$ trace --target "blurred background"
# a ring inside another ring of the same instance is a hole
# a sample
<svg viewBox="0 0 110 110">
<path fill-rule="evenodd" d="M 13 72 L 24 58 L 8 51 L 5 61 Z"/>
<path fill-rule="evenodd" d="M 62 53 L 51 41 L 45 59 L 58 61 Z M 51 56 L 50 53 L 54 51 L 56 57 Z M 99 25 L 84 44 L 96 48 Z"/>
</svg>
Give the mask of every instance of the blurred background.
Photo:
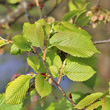
<svg viewBox="0 0 110 110">
<path fill-rule="evenodd" d="M 9 3 L 5 0 L 0 0 L 0 36 L 4 38 L 6 38 L 10 40 L 16 35 L 22 32 L 23 24 L 25 22 L 32 22 L 32 23 L 36 21 L 40 18 L 39 10 L 35 4 L 34 0 L 27 1 L 15 4 L 11 4 Z M 97 78 L 94 89 L 91 89 L 87 87 L 81 83 L 79 83 L 71 81 L 66 77 L 64 78 L 66 79 L 61 81 L 61 86 L 64 90 L 66 92 L 79 92 L 86 93 L 95 91 L 104 92 L 108 89 L 108 84 L 110 76 L 110 43 L 106 43 L 108 44 L 97 44 L 96 46 L 101 53 L 94 55 L 98 58 L 97 65 Z M 23 53 L 23 55 L 10 55 L 10 49 L 11 45 L 7 45 L 2 48 L 0 48 L 0 93 L 4 93 L 6 85 L 9 83 L 14 74 L 18 73 L 22 74 L 26 74 L 27 73 L 26 69 L 27 69 L 26 55 L 27 57 L 29 55 L 27 53 Z M 50 16 L 57 21 L 61 21 L 61 20 L 65 13 L 76 8 L 69 3 L 71 2 L 75 3 L 75 0 L 43 0 L 39 0 L 42 10 L 42 18 L 46 18 Z M 110 24 L 109 22 L 106 24 L 102 23 L 98 24 L 96 28 L 93 28 L 91 25 L 87 27 L 82 27 L 86 30 L 93 36 L 93 41 L 96 41 L 110 39 Z M 83 5 L 88 2 L 90 2 L 90 3 L 87 7 L 88 10 L 92 9 L 90 8 L 96 5 L 97 1 L 95 0 L 76 0 L 77 1 L 78 1 Z M 99 5 L 103 8 L 109 10 L 110 10 L 110 1 L 108 0 L 100 0 L 100 1 Z M 41 107 L 47 106 L 53 99 L 55 102 L 55 99 L 51 97 L 52 98 L 48 97 L 48 99 L 42 99 L 42 103 L 37 107 L 43 106 Z M 61 97 L 60 93 L 55 86 L 55 84 L 53 88 L 53 89 L 57 97 Z M 37 95 L 33 98 L 33 103 L 38 98 Z M 28 72 L 29 72 L 33 71 L 30 67 Z M 28 99 L 26 102 L 28 105 L 30 102 Z"/>
</svg>

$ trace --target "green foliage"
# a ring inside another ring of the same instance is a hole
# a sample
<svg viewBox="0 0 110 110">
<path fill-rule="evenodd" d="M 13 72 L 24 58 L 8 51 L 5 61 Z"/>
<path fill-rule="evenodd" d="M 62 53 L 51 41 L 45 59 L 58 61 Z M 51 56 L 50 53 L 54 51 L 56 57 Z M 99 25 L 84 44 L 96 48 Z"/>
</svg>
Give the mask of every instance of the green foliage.
<svg viewBox="0 0 110 110">
<path fill-rule="evenodd" d="M 35 87 L 37 91 L 41 97 L 41 98 L 46 96 L 50 94 L 52 90 L 52 88 L 48 81 L 47 82 L 41 74 L 38 74 L 35 79 Z"/>
<path fill-rule="evenodd" d="M 98 99 L 102 97 L 103 93 L 99 92 L 95 93 L 93 93 L 87 96 L 78 103 L 75 107 L 75 108 L 82 109 L 88 105 L 92 103 Z"/>
<path fill-rule="evenodd" d="M 99 107 L 102 103 L 101 101 L 98 101 L 92 104 L 88 107 L 84 110 L 93 110 Z M 106 110 L 105 108 L 104 110 Z"/>
<path fill-rule="evenodd" d="M 31 44 L 32 43 L 28 42 L 28 40 L 21 35 L 18 35 L 14 37 L 13 40 L 16 46 L 23 51 L 30 51 L 31 49 Z"/>
<path fill-rule="evenodd" d="M 5 95 L 5 103 L 8 104 L 18 104 L 22 103 L 23 100 L 29 87 L 29 83 L 31 78 L 31 76 L 26 75 L 22 75 L 20 76 L 9 84 L 6 90 Z"/>
<path fill-rule="evenodd" d="M 18 48 L 14 43 L 11 47 L 10 53 L 12 54 L 10 55 L 17 55 L 18 53 L 22 54 L 22 50 Z"/>
<path fill-rule="evenodd" d="M 1 36 L 0 39 L 0 47 L 5 45 L 10 43 L 9 42 L 9 41 L 5 39 L 4 40 Z"/>
<path fill-rule="evenodd" d="M 87 11 L 85 10 L 84 10 L 79 13 L 78 14 L 75 20 L 75 24 L 79 26 L 84 26 L 88 25 L 88 24 L 90 20 L 90 16 L 86 16 Z"/>
<path fill-rule="evenodd" d="M 56 72 L 61 68 L 62 64 L 62 62 L 60 56 L 53 52 L 47 52 L 46 57 L 46 62 L 48 69 L 49 67 L 51 72 L 52 71 L 55 73 L 52 73 L 54 77 L 57 76 Z M 46 71 L 42 63 L 43 62 L 40 62 L 40 66 L 39 71 L 43 73 L 46 73 Z M 55 70 L 51 70 L 51 68 L 57 68 L 57 70 L 53 71 Z M 42 55 L 41 53 L 41 57 L 44 57 Z M 50 67 L 50 66 L 54 66 L 55 67 Z"/>
<path fill-rule="evenodd" d="M 5 104 L 5 94 L 0 94 L 0 110 L 21 110 L 22 106 L 22 102 L 21 104 L 13 105 L 9 104 Z"/>
<path fill-rule="evenodd" d="M 62 20 L 67 21 L 68 21 L 74 17 L 76 16 L 79 11 L 78 10 L 74 10 L 69 12 L 63 16 Z"/>
<path fill-rule="evenodd" d="M 9 3 L 14 4 L 21 1 L 23 0 L 7 0 Z"/>
<path fill-rule="evenodd" d="M 50 106 L 45 110 L 73 110 L 72 104 L 65 98 L 62 98 L 59 102 L 55 103 L 51 103 Z"/>
<path fill-rule="evenodd" d="M 68 78 L 74 81 L 83 81 L 87 80 L 94 75 L 95 72 L 90 66 L 83 62 L 83 60 L 81 61 L 79 57 L 79 59 L 74 57 L 70 57 L 66 59 L 66 65 L 63 70 L 63 74 L 66 75 L 67 75 Z"/>
<path fill-rule="evenodd" d="M 23 30 L 23 37 L 24 37 L 30 41 L 31 43 L 32 41 L 32 46 L 41 47 L 41 50 L 44 42 L 44 36 L 45 38 L 48 37 L 49 32 L 50 34 L 51 29 L 49 25 L 43 20 L 45 19 L 42 19 L 38 21 L 33 24 L 28 23 L 24 23 Z"/>
<path fill-rule="evenodd" d="M 110 96 L 105 96 L 107 97 L 102 98 L 102 110 L 110 110 Z"/>
<path fill-rule="evenodd" d="M 51 43 L 54 47 L 55 46 L 61 50 L 68 53 L 69 54 L 73 56 L 82 57 L 89 57 L 93 55 L 95 53 L 99 53 L 99 52 L 95 47 L 90 39 L 87 39 L 87 37 L 85 37 L 85 34 L 78 32 L 80 33 L 76 32 L 68 31 L 63 31 L 58 33 L 55 34 L 55 36 L 54 34 L 50 40 L 50 45 Z"/>
<path fill-rule="evenodd" d="M 37 73 L 40 66 L 40 62 L 37 56 L 32 56 L 34 57 L 28 57 L 27 59 L 28 65 L 30 65 L 36 73 Z"/>
</svg>

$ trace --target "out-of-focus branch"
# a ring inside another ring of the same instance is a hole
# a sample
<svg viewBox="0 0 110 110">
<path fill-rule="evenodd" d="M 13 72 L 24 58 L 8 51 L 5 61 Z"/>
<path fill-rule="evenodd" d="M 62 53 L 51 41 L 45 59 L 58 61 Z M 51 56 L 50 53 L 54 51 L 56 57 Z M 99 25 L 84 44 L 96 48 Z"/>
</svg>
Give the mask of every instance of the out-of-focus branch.
<svg viewBox="0 0 110 110">
<path fill-rule="evenodd" d="M 100 1 L 101 0 L 97 0 L 96 5 L 97 7 L 99 5 Z"/>
<path fill-rule="evenodd" d="M 110 43 L 110 39 L 106 40 L 96 41 L 92 42 L 95 44 L 105 44 Z"/>
<path fill-rule="evenodd" d="M 48 17 L 58 6 L 58 0 L 56 0 L 56 3 L 52 10 L 48 13 L 47 14 Z"/>
<path fill-rule="evenodd" d="M 20 16 L 25 13 L 25 9 L 27 8 L 28 2 L 24 1 L 19 4 L 21 5 L 17 5 L 19 6 L 11 13 L 13 14 L 8 15 L 5 17 L 1 19 L 0 20 L 0 24 L 9 24 L 13 22 Z"/>
</svg>

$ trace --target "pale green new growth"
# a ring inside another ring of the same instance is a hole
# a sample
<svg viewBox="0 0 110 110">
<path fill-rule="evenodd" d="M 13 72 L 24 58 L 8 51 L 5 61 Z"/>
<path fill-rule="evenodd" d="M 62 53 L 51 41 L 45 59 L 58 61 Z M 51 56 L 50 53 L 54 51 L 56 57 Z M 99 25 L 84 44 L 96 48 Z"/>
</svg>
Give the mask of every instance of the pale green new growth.
<svg viewBox="0 0 110 110">
<path fill-rule="evenodd" d="M 36 90 L 39 94 L 41 97 L 41 98 L 46 96 L 50 94 L 52 90 L 52 88 L 48 81 L 47 82 L 41 74 L 38 74 L 35 79 L 35 86 Z"/>
<path fill-rule="evenodd" d="M 79 32 L 78 34 L 78 32 L 66 31 L 62 31 L 58 33 L 53 36 L 52 37 L 50 40 L 50 44 L 54 45 L 55 46 L 61 50 L 68 53 L 69 54 L 73 56 L 82 57 L 89 57 L 93 55 L 95 53 L 99 53 L 99 52 L 93 44 L 91 40 L 87 38 L 88 37 L 84 34 Z"/>
<path fill-rule="evenodd" d="M 5 103 L 8 104 L 18 104 L 22 103 L 23 100 L 25 96 L 27 91 L 28 91 L 29 87 L 29 83 L 30 83 L 31 76 L 26 75 L 22 75 L 20 76 L 16 79 L 10 83 L 6 90 L 5 95 Z"/>
<path fill-rule="evenodd" d="M 37 56 L 32 56 L 34 57 L 28 57 L 27 59 L 28 65 L 30 65 L 36 73 L 37 73 L 40 66 L 40 62 Z"/>
<path fill-rule="evenodd" d="M 88 105 L 92 103 L 98 99 L 102 97 L 101 96 L 104 94 L 100 92 L 96 92 L 98 93 L 93 93 L 87 96 L 80 101 L 75 107 L 75 108 L 82 109 Z"/>
</svg>

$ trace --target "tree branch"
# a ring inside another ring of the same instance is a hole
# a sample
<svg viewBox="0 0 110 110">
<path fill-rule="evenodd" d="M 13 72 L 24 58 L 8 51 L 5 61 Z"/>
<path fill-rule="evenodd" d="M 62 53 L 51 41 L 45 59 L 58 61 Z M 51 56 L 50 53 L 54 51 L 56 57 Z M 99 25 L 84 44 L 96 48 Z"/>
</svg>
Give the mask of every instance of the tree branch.
<svg viewBox="0 0 110 110">
<path fill-rule="evenodd" d="M 55 80 L 51 74 L 51 73 L 48 68 L 45 61 L 41 58 L 39 54 L 33 49 L 33 52 L 36 54 L 43 64 L 46 70 L 50 76 L 55 85 L 56 85 L 61 92 L 64 97 L 66 97 L 69 102 L 74 106 L 76 106 L 76 104 L 72 101 L 73 100 L 69 98 L 60 86 Z"/>
<path fill-rule="evenodd" d="M 110 43 L 110 39 L 106 40 L 96 41 L 92 42 L 95 44 L 103 44 Z"/>
<path fill-rule="evenodd" d="M 27 8 L 28 2 L 25 1 L 21 2 L 20 6 L 19 4 L 17 8 L 17 9 L 14 10 L 12 14 L 8 15 L 4 18 L 0 19 L 0 24 L 9 24 L 13 22 L 20 16 L 25 13 L 25 9 Z"/>
<path fill-rule="evenodd" d="M 96 5 L 97 7 L 99 5 L 100 1 L 101 0 L 97 0 Z"/>
</svg>

